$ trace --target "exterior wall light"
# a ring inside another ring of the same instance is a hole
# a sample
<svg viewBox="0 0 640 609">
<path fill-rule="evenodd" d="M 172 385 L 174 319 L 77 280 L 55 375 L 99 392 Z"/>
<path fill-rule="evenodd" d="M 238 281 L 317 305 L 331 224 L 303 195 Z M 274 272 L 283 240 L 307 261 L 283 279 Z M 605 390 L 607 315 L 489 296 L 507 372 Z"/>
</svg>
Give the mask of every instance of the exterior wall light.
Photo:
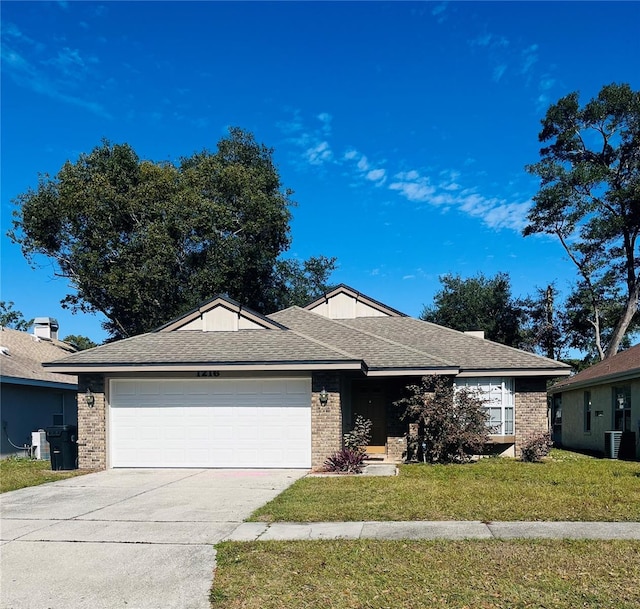
<svg viewBox="0 0 640 609">
<path fill-rule="evenodd" d="M 95 403 L 95 396 L 92 392 L 90 388 L 87 388 L 85 395 L 85 402 L 89 408 L 93 408 Z"/>
<path fill-rule="evenodd" d="M 321 406 L 326 407 L 328 400 L 329 396 L 328 393 L 324 387 L 323 388 L 319 395 L 319 399 Z"/>
</svg>

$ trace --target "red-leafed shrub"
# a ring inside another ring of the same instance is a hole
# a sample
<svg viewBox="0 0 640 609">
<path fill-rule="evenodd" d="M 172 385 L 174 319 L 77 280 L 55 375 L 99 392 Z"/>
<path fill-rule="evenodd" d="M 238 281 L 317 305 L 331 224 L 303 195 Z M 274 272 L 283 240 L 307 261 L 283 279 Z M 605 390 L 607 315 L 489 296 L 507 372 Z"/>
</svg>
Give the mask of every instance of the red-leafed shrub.
<svg viewBox="0 0 640 609">
<path fill-rule="evenodd" d="M 553 446 L 553 442 L 549 433 L 544 433 L 529 440 L 522 449 L 521 454 L 521 460 L 527 462 L 541 462 L 543 458 L 547 456 Z"/>
<path fill-rule="evenodd" d="M 361 450 L 355 449 L 344 448 L 328 457 L 324 464 L 324 469 L 328 472 L 357 474 L 362 472 L 365 453 Z"/>
</svg>

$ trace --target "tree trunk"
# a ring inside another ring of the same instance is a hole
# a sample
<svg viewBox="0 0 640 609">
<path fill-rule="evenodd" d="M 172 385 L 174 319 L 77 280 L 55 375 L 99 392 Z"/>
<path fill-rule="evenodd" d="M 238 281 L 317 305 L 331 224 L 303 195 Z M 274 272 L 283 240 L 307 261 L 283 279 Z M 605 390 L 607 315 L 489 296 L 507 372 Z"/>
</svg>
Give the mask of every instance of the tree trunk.
<svg viewBox="0 0 640 609">
<path fill-rule="evenodd" d="M 604 359 L 611 357 L 617 353 L 619 347 L 632 320 L 638 309 L 638 299 L 640 295 L 640 278 L 637 279 L 626 304 L 625 309 L 618 322 L 615 328 L 611 339 L 604 354 Z"/>
</svg>

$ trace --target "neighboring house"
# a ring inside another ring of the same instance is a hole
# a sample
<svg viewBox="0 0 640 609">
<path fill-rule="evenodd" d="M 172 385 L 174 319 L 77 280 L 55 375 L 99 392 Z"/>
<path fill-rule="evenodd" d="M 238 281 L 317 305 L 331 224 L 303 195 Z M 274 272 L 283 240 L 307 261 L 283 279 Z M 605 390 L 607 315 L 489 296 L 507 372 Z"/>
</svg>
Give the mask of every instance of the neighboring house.
<svg viewBox="0 0 640 609">
<path fill-rule="evenodd" d="M 392 404 L 403 395 L 403 389 L 425 375 L 449 375 L 459 384 L 478 388 L 491 400 L 486 406 L 496 433 L 491 437 L 502 453 L 518 454 L 526 440 L 548 429 L 546 380 L 570 373 L 567 365 L 470 335 L 411 318 L 342 284 L 305 308 L 292 307 L 265 317 L 221 295 L 153 332 L 87 350 L 46 365 L 50 371 L 79 375 L 79 460 L 82 468 L 127 467 L 321 467 L 328 455 L 341 448 L 343 433 L 351 428 L 356 412 L 373 421 L 373 438 L 370 450 L 389 460 L 401 460 L 406 448 L 407 423 L 399 420 L 400 411 Z"/>
<path fill-rule="evenodd" d="M 556 438 L 564 447 L 601 453 L 608 457 L 617 456 L 628 458 L 640 458 L 640 348 L 639 344 L 602 361 L 569 378 L 556 383 L 550 390 L 554 414 L 554 430 Z"/>
<path fill-rule="evenodd" d="M 47 317 L 35 319 L 33 334 L 0 326 L 0 416 L 1 420 L 0 439 L 0 456 L 24 453 L 17 446 L 32 445 L 32 432 L 54 425 L 66 424 L 77 425 L 77 377 L 46 370 L 41 363 L 76 352 L 73 347 L 57 339 L 58 323 L 53 319 Z"/>
</svg>

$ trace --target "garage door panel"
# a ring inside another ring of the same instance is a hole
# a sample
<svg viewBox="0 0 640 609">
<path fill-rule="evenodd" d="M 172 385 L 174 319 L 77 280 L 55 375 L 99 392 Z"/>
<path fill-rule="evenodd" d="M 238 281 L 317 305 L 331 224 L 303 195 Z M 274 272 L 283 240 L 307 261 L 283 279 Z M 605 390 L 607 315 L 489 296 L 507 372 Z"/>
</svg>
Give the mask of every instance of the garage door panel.
<svg viewBox="0 0 640 609">
<path fill-rule="evenodd" d="M 199 379 L 191 381 L 165 379 L 153 381 L 127 379 L 111 381 L 110 390 L 110 458 L 112 467 L 310 467 L 311 432 L 310 379 Z"/>
</svg>

